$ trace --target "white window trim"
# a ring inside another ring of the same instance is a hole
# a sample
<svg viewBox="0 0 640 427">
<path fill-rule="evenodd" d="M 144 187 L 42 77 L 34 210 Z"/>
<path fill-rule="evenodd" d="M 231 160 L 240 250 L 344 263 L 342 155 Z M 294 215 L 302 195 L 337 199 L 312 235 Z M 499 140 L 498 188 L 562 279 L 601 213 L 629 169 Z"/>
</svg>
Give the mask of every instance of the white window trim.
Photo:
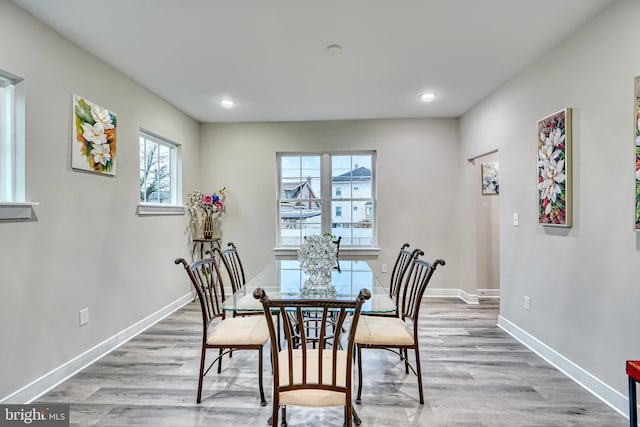
<svg viewBox="0 0 640 427">
<path fill-rule="evenodd" d="M 185 215 L 185 207 L 181 205 L 164 205 L 160 204 L 138 203 L 136 214 L 140 216 L 151 215 Z"/>
<path fill-rule="evenodd" d="M 0 150 L 6 150 L 0 156 L 3 164 L 0 164 L 0 171 L 4 174 L 8 172 L 11 176 L 5 176 L 0 182 L 3 187 L 0 192 L 0 204 L 2 208 L 1 219 L 25 219 L 26 211 L 16 212 L 20 205 L 31 206 L 25 199 L 25 167 L 26 163 L 25 120 L 25 89 L 24 79 L 8 72 L 0 70 L 0 75 L 4 81 L 8 81 L 12 95 L 10 99 L 11 105 L 0 105 L 0 111 L 9 108 L 12 113 L 11 120 L 6 131 L 9 132 L 9 145 L 5 147 L 0 146 Z"/>
<path fill-rule="evenodd" d="M 0 220 L 28 220 L 32 218 L 33 214 L 33 208 L 40 204 L 37 202 L 0 202 Z"/>
<path fill-rule="evenodd" d="M 151 140 L 157 143 L 165 145 L 172 145 L 174 149 L 170 150 L 171 158 L 171 163 L 175 164 L 175 168 L 171 169 L 171 204 L 158 204 L 154 203 L 138 202 L 136 212 L 138 216 L 185 215 L 185 207 L 181 204 L 182 198 L 182 146 L 179 144 L 146 129 L 140 127 L 139 132 L 139 136 L 143 134 Z"/>
<path fill-rule="evenodd" d="M 317 155 L 321 157 L 321 194 L 319 198 L 323 204 L 321 209 L 323 218 L 322 227 L 331 223 L 332 212 L 331 210 L 332 202 L 342 198 L 334 196 L 332 186 L 325 186 L 323 180 L 323 176 L 331 176 L 331 156 L 349 155 L 368 154 L 372 155 L 372 172 L 373 176 L 371 197 L 362 199 L 367 200 L 371 199 L 373 202 L 373 206 L 377 206 L 377 187 L 376 183 L 377 177 L 377 154 L 376 150 L 346 150 L 348 151 L 310 152 L 277 152 L 276 155 L 277 180 L 276 185 L 277 196 L 276 209 L 276 231 L 277 229 L 276 242 L 277 246 L 273 249 L 276 255 L 289 256 L 297 255 L 298 246 L 281 246 L 280 241 L 280 195 L 281 191 L 280 187 L 281 181 L 281 157 L 288 156 L 306 156 Z M 377 245 L 378 239 L 378 222 L 376 218 L 372 241 L 372 246 L 340 246 L 340 252 L 354 256 L 362 256 L 377 255 L 380 249 Z M 353 197 L 345 200 L 360 200 L 360 198 Z"/>
<path fill-rule="evenodd" d="M 0 194 L 4 194 L 4 198 L 0 199 L 0 220 L 27 220 L 32 218 L 33 212 L 33 207 L 39 203 L 25 201 L 26 150 L 25 131 L 25 86 L 24 79 L 4 71 L 0 71 L 0 75 L 6 80 L 10 81 L 13 88 L 13 103 L 10 107 L 15 114 L 9 128 L 11 142 L 4 156 L 0 156 L 9 165 L 7 169 L 11 175 L 7 177 L 7 181 L 4 185 L 8 185 Z"/>
</svg>

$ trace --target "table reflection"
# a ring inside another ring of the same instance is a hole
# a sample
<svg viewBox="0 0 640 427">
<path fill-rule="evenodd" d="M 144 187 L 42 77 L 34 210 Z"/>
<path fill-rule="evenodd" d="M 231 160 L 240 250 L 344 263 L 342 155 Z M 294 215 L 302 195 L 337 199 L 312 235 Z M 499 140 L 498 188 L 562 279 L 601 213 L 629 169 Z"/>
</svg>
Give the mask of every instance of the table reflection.
<svg viewBox="0 0 640 427">
<path fill-rule="evenodd" d="M 268 296 L 273 299 L 302 298 L 318 298 L 355 299 L 361 289 L 366 288 L 372 293 L 372 298 L 363 305 L 362 312 L 374 313 L 393 312 L 396 304 L 388 297 L 388 292 L 378 280 L 368 263 L 364 261 L 339 260 L 340 269 L 333 270 L 331 274 L 332 289 L 325 294 L 317 293 L 305 295 L 302 291 L 307 277 L 301 268 L 298 260 L 278 260 L 269 264 L 255 277 L 247 282 L 245 288 L 225 300 L 222 307 L 228 311 L 262 310 L 261 304 L 253 298 L 252 292 L 258 287 L 264 288 Z"/>
</svg>

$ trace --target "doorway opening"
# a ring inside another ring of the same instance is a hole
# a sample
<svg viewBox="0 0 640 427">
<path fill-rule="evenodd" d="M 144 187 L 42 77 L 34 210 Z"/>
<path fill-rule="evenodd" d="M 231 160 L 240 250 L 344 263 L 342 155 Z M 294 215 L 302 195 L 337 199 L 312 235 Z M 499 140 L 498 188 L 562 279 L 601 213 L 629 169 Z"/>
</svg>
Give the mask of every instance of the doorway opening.
<svg viewBox="0 0 640 427">
<path fill-rule="evenodd" d="M 478 180 L 481 184 L 475 192 L 476 244 L 477 292 L 478 298 L 500 298 L 500 259 L 499 236 L 499 181 L 500 177 L 499 170 L 499 153 L 495 151 L 476 158 L 473 163 L 477 171 Z"/>
</svg>

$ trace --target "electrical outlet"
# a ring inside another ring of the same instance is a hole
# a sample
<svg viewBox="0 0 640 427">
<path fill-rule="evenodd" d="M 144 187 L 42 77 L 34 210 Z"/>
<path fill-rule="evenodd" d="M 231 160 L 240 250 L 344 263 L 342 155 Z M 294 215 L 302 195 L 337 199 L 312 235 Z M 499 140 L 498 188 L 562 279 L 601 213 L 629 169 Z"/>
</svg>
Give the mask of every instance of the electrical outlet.
<svg viewBox="0 0 640 427">
<path fill-rule="evenodd" d="M 79 322 L 80 326 L 84 326 L 84 325 L 88 324 L 89 320 L 89 313 L 88 308 L 86 308 L 79 311 Z"/>
<path fill-rule="evenodd" d="M 513 213 L 513 226 L 517 227 L 518 225 L 519 227 L 519 214 L 517 213 Z"/>
<path fill-rule="evenodd" d="M 523 303 L 523 307 L 526 311 L 530 311 L 531 307 L 531 298 L 525 295 Z"/>
<path fill-rule="evenodd" d="M 383 273 L 387 273 L 388 269 L 387 271 L 387 264 L 381 264 L 381 272 Z"/>
</svg>

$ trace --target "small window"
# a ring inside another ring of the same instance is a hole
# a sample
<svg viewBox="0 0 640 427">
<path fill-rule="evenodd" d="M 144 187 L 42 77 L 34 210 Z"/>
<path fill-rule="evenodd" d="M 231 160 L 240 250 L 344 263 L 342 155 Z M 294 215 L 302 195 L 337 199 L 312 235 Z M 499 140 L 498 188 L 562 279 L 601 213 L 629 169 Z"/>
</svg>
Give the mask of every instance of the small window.
<svg viewBox="0 0 640 427">
<path fill-rule="evenodd" d="M 180 204 L 181 196 L 179 192 L 181 188 L 179 145 L 159 136 L 140 129 L 139 138 L 139 151 L 140 171 L 139 180 L 140 202 L 150 204 L 176 206 Z"/>
<path fill-rule="evenodd" d="M 335 209 L 335 216 L 337 217 L 341 217 L 342 215 L 342 207 L 338 206 L 336 206 Z"/>
<path fill-rule="evenodd" d="M 335 190 L 335 196 L 338 197 L 342 196 L 342 188 L 340 187 L 336 187 Z"/>
<path fill-rule="evenodd" d="M 6 72 L 0 70 L 0 202 L 25 202 L 25 108 L 23 79 Z"/>
</svg>

